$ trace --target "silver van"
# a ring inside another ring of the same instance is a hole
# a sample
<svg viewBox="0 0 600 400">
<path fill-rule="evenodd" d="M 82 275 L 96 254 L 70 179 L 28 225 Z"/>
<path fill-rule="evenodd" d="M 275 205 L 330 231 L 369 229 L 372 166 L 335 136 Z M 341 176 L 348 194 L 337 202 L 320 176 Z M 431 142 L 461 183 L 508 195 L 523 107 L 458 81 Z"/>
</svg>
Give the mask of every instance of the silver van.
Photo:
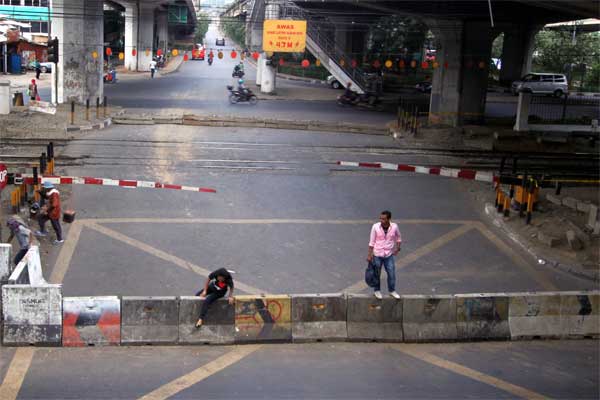
<svg viewBox="0 0 600 400">
<path fill-rule="evenodd" d="M 512 93 L 516 95 L 520 92 L 527 92 L 545 94 L 552 94 L 558 97 L 560 97 L 568 93 L 568 84 L 566 76 L 564 74 L 542 73 L 531 73 L 526 75 L 518 81 L 513 81 L 511 89 Z"/>
</svg>

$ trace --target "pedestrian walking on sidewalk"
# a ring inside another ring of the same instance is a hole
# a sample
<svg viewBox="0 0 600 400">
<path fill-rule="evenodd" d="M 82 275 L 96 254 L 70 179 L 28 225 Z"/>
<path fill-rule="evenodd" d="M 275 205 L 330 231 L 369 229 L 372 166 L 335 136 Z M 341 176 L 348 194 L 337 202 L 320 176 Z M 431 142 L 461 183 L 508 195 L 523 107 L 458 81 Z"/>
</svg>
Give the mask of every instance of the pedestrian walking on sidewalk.
<svg viewBox="0 0 600 400">
<path fill-rule="evenodd" d="M 61 211 L 60 194 L 51 182 L 44 182 L 43 187 L 40 193 L 47 202 L 42 208 L 39 218 L 39 222 L 40 230 L 35 233 L 36 236 L 46 237 L 48 233 L 45 228 L 46 223 L 49 220 L 56 234 L 56 240 L 52 243 L 59 244 L 64 242 L 62 235 L 62 230 L 60 222 Z"/>
<path fill-rule="evenodd" d="M 32 79 L 30 84 L 28 88 L 28 93 L 30 97 L 30 100 L 36 101 L 39 100 L 38 87 L 35 79 Z"/>
<path fill-rule="evenodd" d="M 200 314 L 196 325 L 197 329 L 201 327 L 208 311 L 208 309 L 213 302 L 225 296 L 225 295 L 229 287 L 229 296 L 228 298 L 229 304 L 234 304 L 234 299 L 233 294 L 234 288 L 233 279 L 230 272 L 226 268 L 221 268 L 209 274 L 209 275 L 202 290 L 196 293 L 196 296 L 200 296 L 204 301 L 202 305 Z"/>
<path fill-rule="evenodd" d="M 153 58 L 150 62 L 149 66 L 150 66 L 151 77 L 153 80 L 156 71 L 157 63 Z"/>
<path fill-rule="evenodd" d="M 391 222 L 391 212 L 386 210 L 381 212 L 380 217 L 380 222 L 374 224 L 371 229 L 368 254 L 367 260 L 375 270 L 374 295 L 377 299 L 382 299 L 382 295 L 380 289 L 380 278 L 382 265 L 385 268 L 387 277 L 387 282 L 389 294 L 393 297 L 399 299 L 399 295 L 395 290 L 395 286 L 396 282 L 394 256 L 400 252 L 401 248 L 401 235 L 399 230 L 397 224 Z"/>
<path fill-rule="evenodd" d="M 33 242 L 33 233 L 25 223 L 16 215 L 11 217 L 7 221 L 7 225 L 10 231 L 10 234 L 7 243 L 11 243 L 14 237 L 16 237 L 20 247 L 20 249 L 17 253 L 14 258 L 14 264 L 17 265 L 23 258 L 26 254 Z"/>
<path fill-rule="evenodd" d="M 40 80 L 41 70 L 41 65 L 39 61 L 39 60 L 36 59 L 34 62 L 34 67 L 36 74 L 36 79 L 39 80 Z"/>
</svg>

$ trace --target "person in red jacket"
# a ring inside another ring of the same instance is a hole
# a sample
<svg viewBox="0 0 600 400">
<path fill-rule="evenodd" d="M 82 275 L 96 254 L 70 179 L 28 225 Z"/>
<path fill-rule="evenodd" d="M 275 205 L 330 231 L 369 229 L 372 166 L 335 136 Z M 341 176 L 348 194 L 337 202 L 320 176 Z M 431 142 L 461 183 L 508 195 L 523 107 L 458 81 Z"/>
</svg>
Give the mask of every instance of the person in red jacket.
<svg viewBox="0 0 600 400">
<path fill-rule="evenodd" d="M 45 229 L 46 223 L 49 219 L 56 234 L 56 240 L 52 243 L 59 244 L 64 242 L 62 235 L 62 229 L 60 223 L 61 208 L 59 191 L 55 188 L 53 184 L 49 182 L 44 182 L 43 185 L 42 196 L 47 200 L 47 204 L 42 208 L 42 212 L 39 218 L 39 222 L 40 230 L 36 232 L 36 236 L 47 236 L 48 233 Z"/>
</svg>

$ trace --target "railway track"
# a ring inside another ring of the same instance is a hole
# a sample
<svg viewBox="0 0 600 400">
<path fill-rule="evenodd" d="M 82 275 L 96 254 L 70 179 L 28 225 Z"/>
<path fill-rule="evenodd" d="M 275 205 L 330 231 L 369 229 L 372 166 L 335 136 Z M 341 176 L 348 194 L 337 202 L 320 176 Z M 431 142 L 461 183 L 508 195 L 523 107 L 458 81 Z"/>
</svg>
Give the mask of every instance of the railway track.
<svg viewBox="0 0 600 400">
<path fill-rule="evenodd" d="M 282 143 L 263 143 L 216 141 L 136 140 L 106 139 L 80 139 L 71 141 L 54 141 L 57 152 L 56 167 L 120 165 L 158 166 L 171 166 L 184 164 L 192 168 L 216 168 L 223 167 L 232 168 L 259 166 L 263 169 L 270 164 L 281 168 L 282 165 L 297 165 L 308 162 L 326 167 L 349 157 L 363 161 L 382 161 L 421 165 L 431 167 L 442 166 L 450 168 L 466 168 L 498 172 L 504 158 L 504 173 L 513 173 L 513 161 L 517 159 L 515 172 L 542 175 L 595 178 L 600 177 L 600 155 L 596 153 L 543 153 L 529 152 L 515 153 L 468 149 L 456 149 L 434 148 L 430 149 L 398 147 L 314 145 Z M 37 163 L 39 155 L 34 152 L 45 147 L 48 141 L 40 139 L 31 139 L 21 140 L 4 138 L 0 143 L 0 160 L 6 164 L 27 166 Z M 163 157 L 137 155 L 150 148 L 177 149 L 183 145 L 198 154 L 191 159 L 178 159 L 176 153 Z M 110 154 L 113 147 L 130 148 L 132 156 L 117 156 Z M 281 151 L 290 156 L 282 160 L 273 159 L 268 155 L 276 151 Z M 61 148 L 69 144 L 69 154 L 61 154 Z M 11 146 L 18 146 L 21 154 L 12 154 Z M 318 160 L 306 160 L 306 155 L 318 155 Z M 82 146 L 87 150 L 78 153 L 78 146 Z M 224 157 L 218 157 L 219 152 L 223 153 Z M 379 156 L 386 160 L 375 160 Z M 233 152 L 236 157 L 229 157 Z"/>
</svg>

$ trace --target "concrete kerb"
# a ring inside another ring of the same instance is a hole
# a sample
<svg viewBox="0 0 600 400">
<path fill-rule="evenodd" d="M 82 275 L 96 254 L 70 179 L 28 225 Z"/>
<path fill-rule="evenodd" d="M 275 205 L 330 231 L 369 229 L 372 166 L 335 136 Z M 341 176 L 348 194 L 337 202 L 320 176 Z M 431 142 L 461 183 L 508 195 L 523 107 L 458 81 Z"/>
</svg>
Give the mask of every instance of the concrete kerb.
<svg viewBox="0 0 600 400">
<path fill-rule="evenodd" d="M 199 126 L 238 127 L 255 127 L 275 129 L 300 130 L 346 133 L 352 133 L 374 135 L 388 135 L 388 131 L 386 127 L 381 127 L 334 122 L 294 120 L 283 120 L 252 118 L 247 118 L 223 116 L 204 116 L 189 114 L 183 114 L 185 115 L 169 117 L 138 115 L 123 115 L 113 118 L 112 122 L 116 124 L 133 125 L 178 124 L 176 125 Z"/>
<path fill-rule="evenodd" d="M 564 264 L 554 260 L 549 260 L 544 256 L 540 256 L 533 248 L 528 246 L 519 239 L 519 237 L 506 223 L 503 216 L 497 213 L 496 208 L 490 203 L 485 203 L 485 213 L 494 225 L 506 233 L 513 242 L 517 244 L 528 253 L 536 260 L 542 260 L 546 263 L 544 264 L 582 279 L 590 280 L 597 283 L 600 282 L 600 272 L 584 268 L 578 265 Z"/>
<path fill-rule="evenodd" d="M 389 298 L 378 300 L 371 296 L 350 294 L 292 295 L 262 295 L 236 296 L 235 306 L 229 305 L 226 299 L 221 299 L 212 305 L 202 327 L 194 328 L 203 301 L 196 296 L 172 297 L 62 297 L 62 285 L 4 285 L 2 289 L 3 317 L 3 344 L 9 346 L 152 345 L 233 344 L 285 342 L 332 341 L 428 342 L 451 341 L 600 338 L 600 291 L 439 295 L 433 296 L 405 295 L 398 300 Z"/>
<path fill-rule="evenodd" d="M 65 132 L 68 133 L 79 131 L 98 130 L 106 129 L 107 128 L 111 126 L 113 122 L 112 118 L 107 118 L 102 121 L 102 122 L 90 125 L 72 126 L 68 126 L 65 128 Z"/>
</svg>

